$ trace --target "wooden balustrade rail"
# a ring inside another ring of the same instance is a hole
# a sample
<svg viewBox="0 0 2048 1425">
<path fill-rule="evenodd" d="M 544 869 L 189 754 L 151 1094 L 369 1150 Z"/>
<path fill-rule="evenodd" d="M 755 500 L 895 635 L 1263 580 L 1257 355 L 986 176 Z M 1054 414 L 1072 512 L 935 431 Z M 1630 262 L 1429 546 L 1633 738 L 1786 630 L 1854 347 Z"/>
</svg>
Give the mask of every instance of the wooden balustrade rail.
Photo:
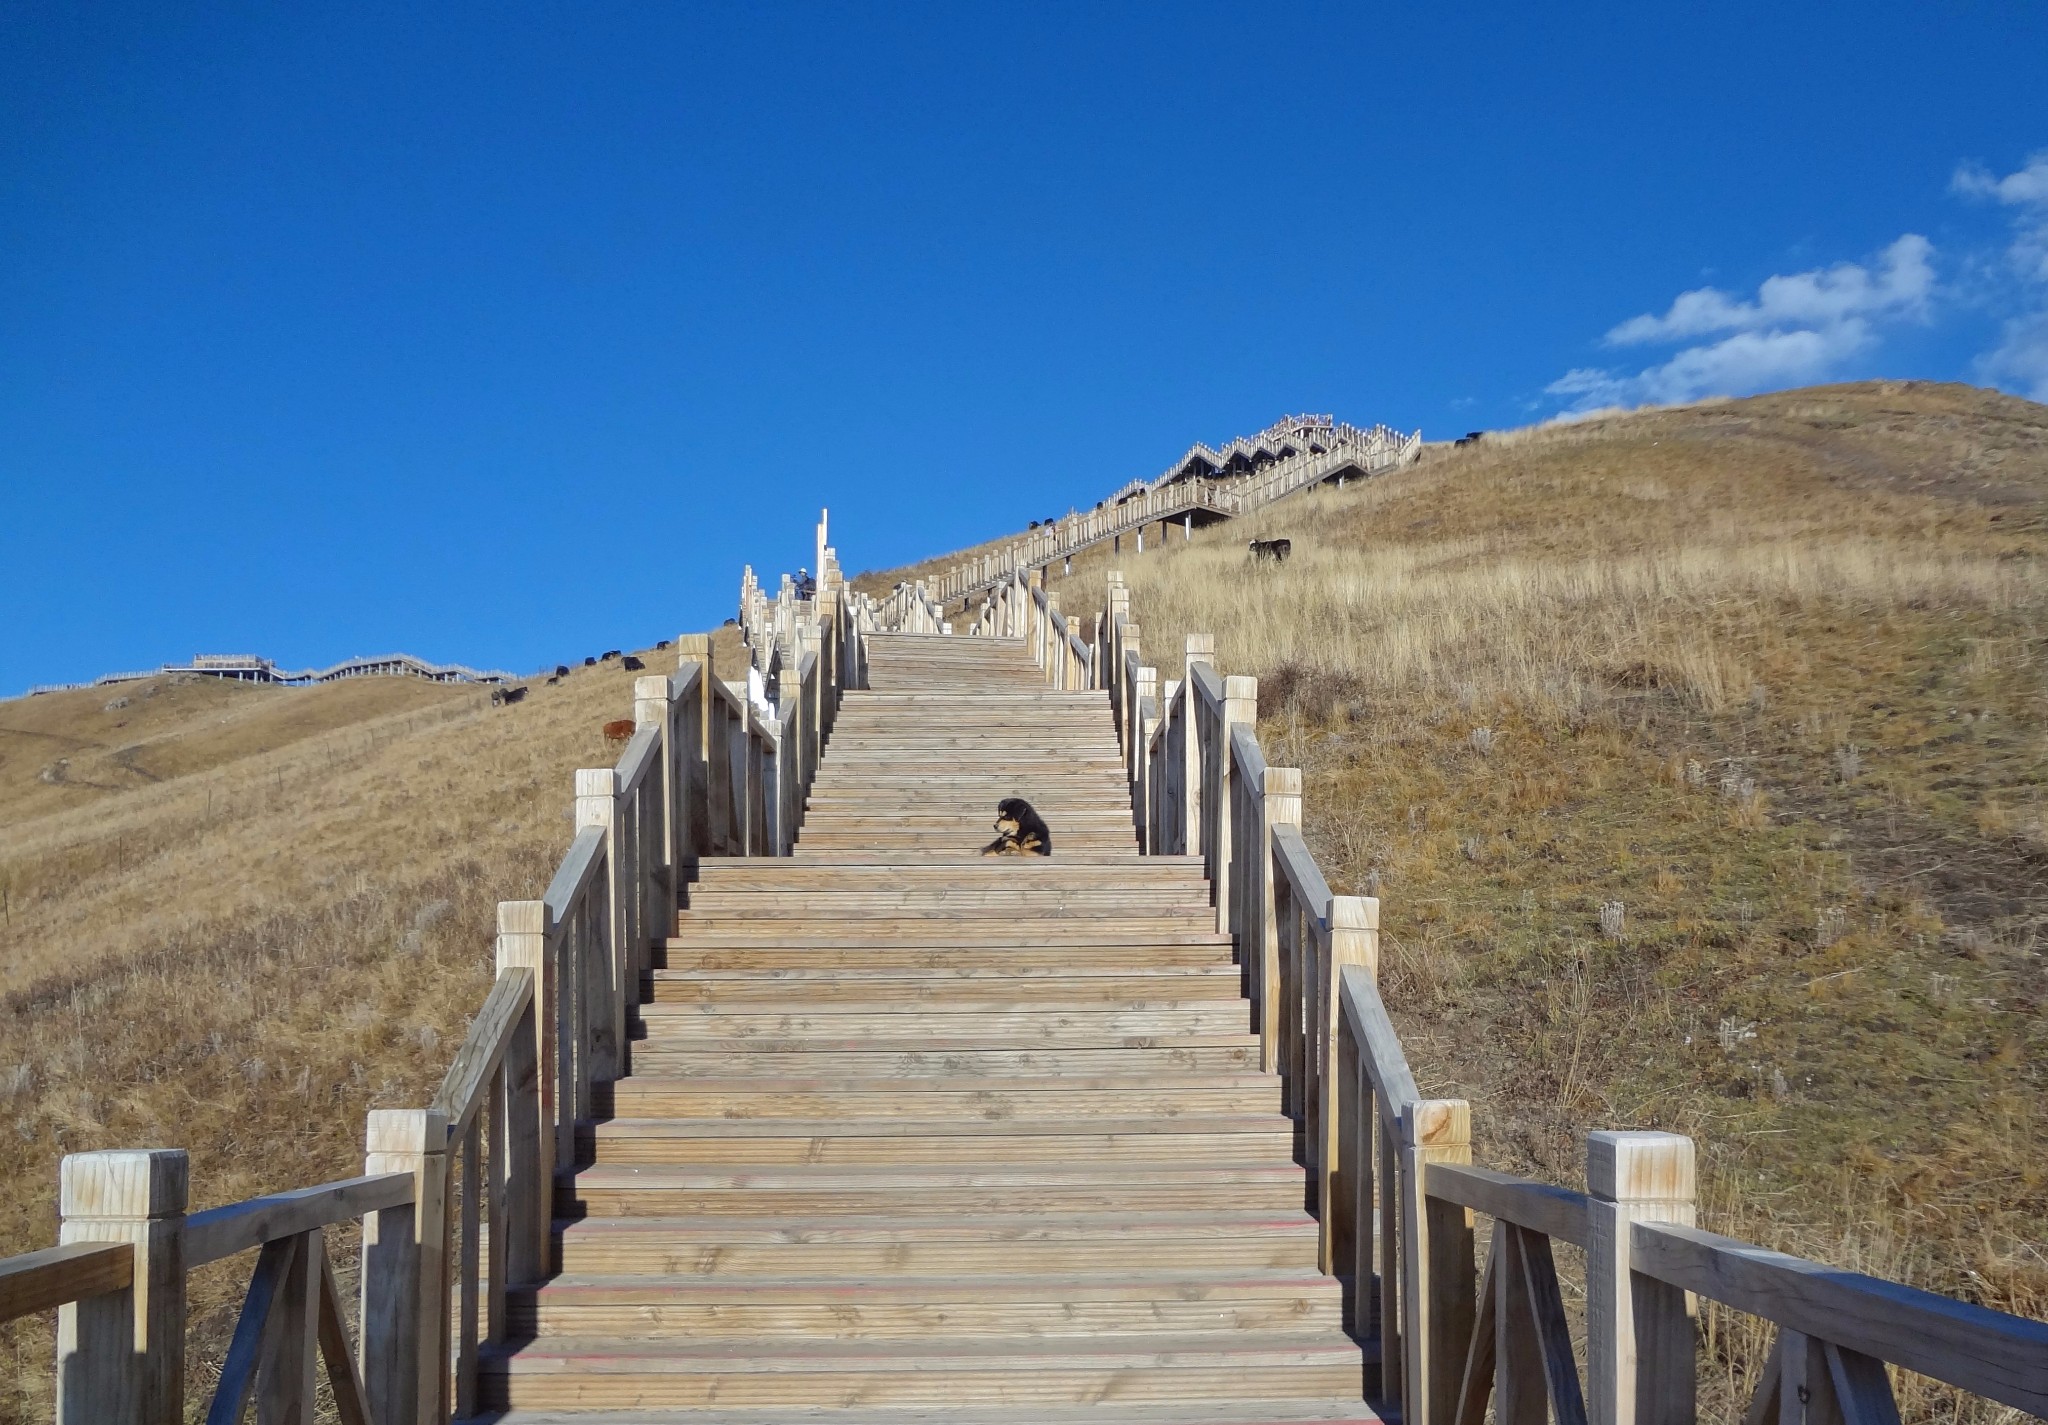
<svg viewBox="0 0 2048 1425">
<path fill-rule="evenodd" d="M 1270 455 L 1269 438 L 1281 433 L 1277 427 L 1214 451 L 1199 445 L 1158 480 L 1127 485 L 1095 509 L 1048 522 L 999 549 L 979 555 L 916 585 L 914 597 L 901 588 L 892 597 L 913 597 L 942 607 L 983 593 L 1098 543 L 1137 530 L 1140 550 L 1145 526 L 1202 514 L 1236 518 L 1353 468 L 1372 474 L 1413 461 L 1421 452 L 1421 432 L 1405 435 L 1382 426 L 1368 430 L 1333 421 L 1321 428 L 1318 443 L 1288 442 L 1294 450 L 1246 474 L 1183 478 L 1184 468 L 1197 451 L 1222 464 L 1234 453 Z M 942 614 L 935 614 L 927 628 L 920 617 L 907 617 L 903 603 L 885 603 L 885 626 L 907 631 L 941 632 Z"/>
<path fill-rule="evenodd" d="M 1886 1365 L 1919 1373 L 2013 1408 L 2048 1417 L 2048 1325 L 1731 1240 L 1697 1229 L 1692 1140 L 1671 1133 L 1599 1131 L 1588 1135 L 1584 1192 L 1473 1166 L 1470 1108 L 1464 1100 L 1423 1098 L 1378 990 L 1378 899 L 1333 895 L 1302 838 L 1300 771 L 1269 765 L 1256 738 L 1256 681 L 1218 673 L 1209 635 L 1188 635 L 1177 678 L 1144 663 L 1144 639 L 1119 572 L 1112 572 L 1089 667 L 1110 701 L 1131 784 L 1140 845 L 1151 854 L 1202 856 L 1222 929 L 1233 936 L 1266 1068 L 1281 1074 L 1286 1108 L 1297 1118 L 1326 1268 L 1346 1283 L 1353 1327 L 1369 1348 L 1367 1393 L 1406 1425 L 1480 1425 L 1490 1405 L 1497 1425 L 1692 1425 L 1698 1365 L 1695 1296 L 1774 1322 L 1777 1341 L 1748 1414 L 1749 1425 L 1889 1425 L 1899 1418 Z M 1034 639 L 1028 574 L 998 583 L 975 631 L 1025 639 L 1053 678 L 1045 646 Z M 1584 1254 L 1584 1349 L 1575 1348 L 1553 1253 L 1557 1243 Z M 1476 1258 L 1475 1212 L 1493 1219 L 1484 1263 Z"/>
<path fill-rule="evenodd" d="M 714 677 L 707 635 L 679 639 L 677 671 L 634 680 L 634 732 L 614 766 L 576 771 L 573 839 L 541 899 L 498 903 L 495 980 L 429 1108 L 372 1111 L 362 1177 L 187 1215 L 188 1164 L 181 1149 L 70 1154 L 62 1163 L 60 1246 L 0 1262 L 0 1321 L 51 1309 L 59 1311 L 57 1417 L 64 1425 L 184 1425 L 187 1271 L 249 1250 L 259 1253 L 206 1420 L 231 1425 L 255 1405 L 259 1421 L 311 1423 L 320 1366 L 344 1425 L 436 1425 L 476 1409 L 479 1351 L 508 1334 L 507 1291 L 547 1275 L 556 1174 L 575 1165 L 577 1121 L 591 1117 L 599 1086 L 628 1071 L 631 1021 L 658 940 L 672 933 L 679 900 L 702 857 L 788 855 L 843 690 L 864 683 L 863 637 L 883 624 L 875 603 L 846 589 L 820 520 L 818 586 L 806 597 L 765 598 L 747 570 L 741 604 L 754 665 L 771 676 L 773 709 L 755 705 L 747 685 Z M 361 1219 L 360 1301 L 346 1312 L 324 1244 L 327 1229 Z"/>
</svg>

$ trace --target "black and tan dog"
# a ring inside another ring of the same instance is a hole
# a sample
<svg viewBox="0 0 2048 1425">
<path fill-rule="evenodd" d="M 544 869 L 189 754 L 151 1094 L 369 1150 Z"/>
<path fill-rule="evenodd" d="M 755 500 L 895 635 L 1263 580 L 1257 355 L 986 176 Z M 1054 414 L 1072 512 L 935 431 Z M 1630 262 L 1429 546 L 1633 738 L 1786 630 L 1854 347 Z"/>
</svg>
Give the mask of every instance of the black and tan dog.
<svg viewBox="0 0 2048 1425">
<path fill-rule="evenodd" d="M 1006 798 L 999 803 L 994 826 L 999 835 L 980 851 L 983 856 L 1010 855 L 1033 855 L 1050 856 L 1050 831 L 1045 821 L 1028 802 L 1018 798 Z"/>
</svg>

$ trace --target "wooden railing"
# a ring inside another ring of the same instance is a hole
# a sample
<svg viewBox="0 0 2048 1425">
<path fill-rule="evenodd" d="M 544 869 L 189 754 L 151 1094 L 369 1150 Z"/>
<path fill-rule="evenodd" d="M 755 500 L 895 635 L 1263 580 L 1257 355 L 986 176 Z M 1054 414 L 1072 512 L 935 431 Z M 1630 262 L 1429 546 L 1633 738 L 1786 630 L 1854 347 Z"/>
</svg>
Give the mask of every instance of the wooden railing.
<svg viewBox="0 0 2048 1425">
<path fill-rule="evenodd" d="M 873 604 L 846 591 L 820 524 L 820 581 L 812 599 L 756 602 L 778 647 L 752 652 L 773 674 L 773 714 L 713 675 L 706 635 L 683 637 L 676 671 L 634 681 L 634 733 L 614 766 L 575 772 L 575 836 L 542 898 L 498 903 L 495 981 L 429 1107 L 371 1112 L 363 1177 L 187 1215 L 189 1167 L 181 1149 L 74 1153 L 62 1161 L 60 1246 L 0 1262 L 0 1321 L 52 1309 L 58 1312 L 57 1418 L 65 1425 L 184 1425 L 187 1272 L 249 1250 L 259 1253 L 205 1420 L 230 1425 L 254 1407 L 262 1425 L 311 1425 L 320 1365 L 343 1425 L 436 1425 L 475 1409 L 481 1353 L 508 1338 L 507 1292 L 548 1274 L 556 1183 L 578 1163 L 577 1126 L 592 1119 L 601 1086 L 629 1070 L 631 1018 L 697 863 L 704 857 L 787 855 L 842 692 L 862 682 L 864 633 L 878 627 Z M 325 1246 L 327 1229 L 361 1219 L 360 1291 L 354 1313 L 343 1303 Z"/>
<path fill-rule="evenodd" d="M 1144 660 L 1143 634 L 1119 574 L 1112 572 L 1093 662 L 1116 716 L 1144 850 L 1203 857 L 1221 929 L 1233 935 L 1265 1067 L 1282 1075 L 1285 1103 L 1297 1122 L 1325 1268 L 1345 1282 L 1353 1328 L 1368 1350 L 1367 1394 L 1406 1425 L 1480 1425 L 1490 1404 L 1497 1425 L 1691 1425 L 1697 1410 L 1696 1296 L 1776 1324 L 1776 1341 L 1747 1414 L 1748 1425 L 1886 1425 L 1899 1419 L 1887 1365 L 1921 1374 L 2017 1410 L 2048 1417 L 2048 1325 L 1699 1231 L 1691 1139 L 1664 1132 L 1591 1132 L 1583 1191 L 1474 1167 L 1468 1102 L 1422 1096 L 1378 989 L 1379 900 L 1332 894 L 1303 839 L 1300 770 L 1268 765 L 1256 735 L 1257 681 L 1217 673 L 1209 635 L 1188 635 L 1179 677 L 1165 681 Z M 1559 1279 L 1557 1244 L 1583 1254 L 1583 1347 L 1576 1346 Z M 1003 592 L 977 631 L 1017 635 L 1018 596 Z M 1474 1213 L 1492 1219 L 1482 1264 Z"/>
<path fill-rule="evenodd" d="M 1001 548 L 979 555 L 913 587 L 940 608 L 985 592 L 1011 578 L 1065 560 L 1086 547 L 1136 530 L 1140 550 L 1146 525 L 1201 515 L 1241 516 L 1352 467 L 1371 474 L 1409 462 L 1421 453 L 1421 432 L 1406 436 L 1382 426 L 1366 430 L 1335 421 L 1319 426 L 1316 445 L 1297 439 L 1286 442 L 1287 454 L 1273 459 L 1276 443 L 1288 423 L 1228 445 L 1220 453 L 1199 445 L 1158 480 L 1126 486 L 1097 508 L 1049 521 Z M 1220 463 L 1239 453 L 1263 457 L 1266 462 L 1248 473 L 1206 478 L 1181 474 L 1198 452 Z M 887 607 L 884 626 L 937 633 L 942 615 L 928 628 L 913 628 L 898 606 Z"/>
<path fill-rule="evenodd" d="M 1096 649 L 1080 636 L 1079 620 L 1066 617 L 1060 611 L 1058 599 L 1021 572 L 1015 572 L 1002 578 L 991 591 L 972 630 L 977 635 L 1024 639 L 1051 686 L 1061 689 L 1085 689 L 1095 687 Z"/>
</svg>

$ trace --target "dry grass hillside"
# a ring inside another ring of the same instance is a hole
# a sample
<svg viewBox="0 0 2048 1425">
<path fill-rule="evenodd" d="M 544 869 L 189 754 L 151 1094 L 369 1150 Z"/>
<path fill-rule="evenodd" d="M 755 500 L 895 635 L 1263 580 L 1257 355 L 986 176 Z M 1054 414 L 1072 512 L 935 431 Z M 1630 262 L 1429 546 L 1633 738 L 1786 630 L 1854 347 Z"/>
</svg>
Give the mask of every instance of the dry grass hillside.
<svg viewBox="0 0 2048 1425">
<path fill-rule="evenodd" d="M 178 1146 L 191 1150 L 194 1209 L 359 1173 L 364 1115 L 369 1108 L 428 1102 L 490 984 L 495 901 L 537 896 L 571 837 L 572 769 L 612 763 L 600 726 L 631 711 L 631 674 L 613 663 L 576 671 L 558 688 L 535 681 L 524 703 L 494 709 L 482 690 L 373 678 L 305 690 L 166 679 L 0 703 L 0 1131 L 10 1145 L 0 1185 L 0 1256 L 54 1242 L 57 1163 L 63 1153 L 103 1147 Z M 47 1321 L 0 1328 L 0 1421 L 48 1418 L 52 1348 Z M 245 1259 L 195 1274 L 194 1385 L 204 1386 L 217 1366 L 249 1264 Z M 722 673 L 737 653 L 730 629 L 719 641 Z M 647 654 L 649 669 L 671 667 L 670 654 Z"/>
<path fill-rule="evenodd" d="M 2038 1317 L 2048 1310 L 2048 600 L 2048 407 L 1965 387 L 1886 383 L 1817 389 L 1514 433 L 1369 483 L 1285 502 L 1258 520 L 1122 559 L 1149 662 L 1177 670 L 1185 631 L 1213 631 L 1219 669 L 1260 678 L 1260 732 L 1270 758 L 1304 767 L 1309 840 L 1338 890 L 1382 895 L 1387 996 L 1425 1091 L 1472 1099 L 1482 1163 L 1579 1183 L 1583 1132 L 1599 1126 L 1670 1127 L 1699 1139 L 1712 1226 Z M 1095 550 L 1055 584 L 1067 609 L 1098 610 L 1108 553 Z M 1745 1373 L 1756 1334 L 1715 1317 L 1713 1346 L 1726 1371 Z M 1255 533 L 1291 538 L 1294 557 L 1282 567 L 1248 565 L 1244 541 Z M 1602 907 L 1619 904 L 1618 933 L 1603 930 Z"/>
</svg>

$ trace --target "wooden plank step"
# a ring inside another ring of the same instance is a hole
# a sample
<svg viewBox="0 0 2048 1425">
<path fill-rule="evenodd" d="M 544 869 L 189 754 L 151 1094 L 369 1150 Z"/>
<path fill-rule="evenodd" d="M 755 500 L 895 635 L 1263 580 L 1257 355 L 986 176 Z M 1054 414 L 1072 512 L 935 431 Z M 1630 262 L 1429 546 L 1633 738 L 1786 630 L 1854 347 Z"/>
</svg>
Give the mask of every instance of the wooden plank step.
<svg viewBox="0 0 2048 1425">
<path fill-rule="evenodd" d="M 773 857 L 722 858 L 708 857 L 694 863 L 706 877 L 745 876 L 758 872 L 789 874 L 795 869 L 787 858 Z M 1190 870 L 1199 873 L 1204 863 L 1199 856 L 1146 856 L 1136 871 L 1139 876 Z M 980 870 L 994 874 L 987 861 L 974 857 L 951 865 L 934 865 L 922 862 L 910 863 L 911 869 L 941 874 Z M 876 861 L 839 863 L 846 869 L 868 871 L 878 875 L 887 875 L 902 867 L 903 863 Z M 806 875 L 821 868 L 806 868 Z"/>
<path fill-rule="evenodd" d="M 637 1070 L 603 1089 L 595 1108 L 600 1116 L 729 1122 L 912 1120 L 983 1120 L 1019 1124 L 1088 1122 L 1093 1133 L 1102 1119 L 1137 1127 L 1180 1128 L 1193 1120 L 1254 1116 L 1269 1126 L 1287 1126 L 1280 1114 L 1280 1081 L 1269 1075 L 1181 1075 L 1164 1083 L 1086 1074 L 1073 1081 L 1025 1077 L 1012 1084 L 928 1077 L 908 1083 L 887 1076 L 848 1083 L 834 1079 L 798 1079 L 787 1074 L 766 1084 L 758 1076 L 704 1079 Z"/>
<path fill-rule="evenodd" d="M 942 1039 L 957 1037 L 988 1038 L 1006 1036 L 1030 1043 L 1049 1043 L 1074 1035 L 1094 1040 L 1117 1037 L 1243 1032 L 1250 1020 L 1246 1003 L 1162 1002 L 1146 1007 L 1110 1009 L 991 1001 L 955 1004 L 944 1011 L 889 1003 L 829 1002 L 781 1011 L 759 1006 L 675 1005 L 653 1004 L 641 1007 L 640 1017 L 650 1034 L 682 1032 L 734 1037 L 856 1037 Z"/>
<path fill-rule="evenodd" d="M 1007 976 L 994 969 L 982 970 L 975 979 L 951 974 L 920 982 L 902 982 L 858 973 L 798 980 L 766 979 L 743 984 L 654 982 L 642 1002 L 662 1006 L 780 1009 L 791 1013 L 862 1002 L 946 1010 L 959 1007 L 963 997 L 984 1001 L 1095 1009 L 1142 1009 L 1165 1002 L 1181 1006 L 1192 1001 L 1241 1002 L 1240 983 L 1234 967 L 1220 965 L 1196 978 L 1159 974 L 1148 981 L 1103 975 L 1080 978 Z"/>
<path fill-rule="evenodd" d="M 645 1276 L 566 1276 L 508 1293 L 509 1320 L 514 1332 L 663 1339 L 744 1340 L 772 1348 L 775 1341 L 880 1340 L 935 1336 L 950 1339 L 1172 1334 L 1343 1329 L 1340 1284 L 1314 1270 L 1282 1270 L 1222 1274 L 1164 1270 L 1143 1273 L 998 1275 L 977 1278 L 904 1277 L 872 1282 L 802 1278 L 648 1280 Z"/>
<path fill-rule="evenodd" d="M 1093 1168 L 1038 1164 L 894 1166 L 769 1167 L 741 1170 L 679 1166 L 589 1166 L 572 1175 L 566 1201 L 591 1216 L 796 1215 L 842 1214 L 868 1216 L 911 1208 L 920 1214 L 965 1213 L 981 1215 L 1022 1212 L 1292 1211 L 1302 1208 L 1306 1179 L 1300 1166 L 1285 1163 L 1190 1167 L 1181 1161 Z"/>
<path fill-rule="evenodd" d="M 933 907 L 1083 906 L 1110 909 L 1129 907 L 1146 912 L 1187 907 L 1208 908 L 1206 886 L 1195 880 L 1126 886 L 1066 884 L 1044 878 L 1005 885 L 993 879 L 975 884 L 905 883 L 893 888 L 875 884 L 822 886 L 798 888 L 704 885 L 690 894 L 691 911 L 727 907 L 751 910 L 784 907 L 827 920 L 852 908 L 892 904 L 912 911 Z"/>
<path fill-rule="evenodd" d="M 1194 1047 L 1178 1040 L 1170 1046 L 1145 1047 L 1023 1048 L 1008 1044 L 945 1048 L 936 1046 L 884 1047 L 855 1043 L 846 1048 L 752 1046 L 742 1049 L 706 1048 L 694 1041 L 639 1040 L 631 1048 L 635 1072 L 720 1075 L 804 1076 L 841 1074 L 853 1078 L 979 1075 L 1010 1080 L 1019 1076 L 1068 1077 L 1100 1074 L 1234 1072 L 1256 1070 L 1261 1058 L 1255 1041 L 1248 1036 Z"/>
<path fill-rule="evenodd" d="M 878 1275 L 1048 1271 L 1113 1271 L 1171 1262 L 1188 1269 L 1314 1268 L 1318 1250 L 1314 1221 L 1299 1209 L 1286 1213 L 1107 1213 L 1091 1215 L 921 1216 L 790 1218 L 591 1218 L 554 1224 L 558 1269 L 596 1274 L 673 1276 L 844 1275 L 870 1279 Z"/>
<path fill-rule="evenodd" d="M 1019 1408 L 949 1405 L 928 1408 L 860 1406 L 717 1408 L 679 1410 L 519 1410 L 456 1418 L 455 1425 L 1379 1425 L 1378 1417 L 1360 1401 L 1348 1399 L 1316 1400 L 1303 1399 L 1274 1402 L 1249 1401 L 1142 1403 L 1107 1401 L 1083 1405 L 1037 1405 Z"/>
<path fill-rule="evenodd" d="M 745 1055 L 768 1053 L 864 1050 L 895 1056 L 919 1052 L 952 1058 L 957 1051 L 989 1051 L 1044 1052 L 1096 1049 L 1152 1050 L 1175 1053 L 1206 1047 L 1257 1047 L 1256 1037 L 1249 1033 L 1129 1034 L 1095 1026 L 1063 1027 L 1058 1034 L 1040 1034 L 1027 1037 L 993 1032 L 926 1035 L 914 1042 L 884 1041 L 873 1035 L 836 1036 L 823 1031 L 813 1034 L 731 1034 L 731 1023 L 672 1020 L 652 1026 L 662 1037 L 644 1040 L 652 1048 Z M 632 1027 L 638 1034 L 649 1027 L 636 1022 Z M 839 1028 L 836 1021 L 824 1029 Z"/>
<path fill-rule="evenodd" d="M 685 968 L 701 964 L 692 956 L 726 950 L 784 949 L 792 953 L 792 963 L 809 963 L 803 952 L 908 951 L 922 958 L 910 963 L 937 967 L 948 964 L 947 954 L 965 957 L 961 964 L 989 953 L 1015 952 L 1020 963 L 1042 963 L 1058 965 L 1144 963 L 1147 953 L 1162 964 L 1209 963 L 1203 956 L 1230 956 L 1228 939 L 1209 928 L 1177 928 L 1165 933 L 1154 927 L 1101 926 L 1099 922 L 1060 921 L 1036 923 L 1025 929 L 1013 925 L 976 926 L 971 935 L 960 924 L 937 921 L 868 932 L 865 924 L 826 928 L 816 926 L 736 924 L 717 929 L 691 923 L 690 934 L 667 937 L 659 945 Z M 889 962 L 879 959 L 871 962 L 879 968 Z"/>
<path fill-rule="evenodd" d="M 878 1404 L 1079 1404 L 1114 1396 L 1131 1402 L 1326 1399 L 1360 1388 L 1363 1353 L 1338 1332 L 1219 1333 L 1130 1337 L 926 1339 L 896 1343 L 810 1341 L 773 1351 L 755 1343 L 600 1337 L 548 1337 L 507 1354 L 490 1348 L 480 1360 L 480 1395 L 489 1406 L 696 1406 Z"/>
<path fill-rule="evenodd" d="M 852 1080 L 839 1075 L 718 1077 L 668 1075 L 638 1070 L 624 1079 L 596 1086 L 601 1114 L 623 1111 L 615 1105 L 631 1105 L 636 1116 L 649 1116 L 646 1106 L 659 1101 L 665 1111 L 688 1117 L 723 1117 L 722 1112 L 705 1112 L 703 1106 L 731 1095 L 745 1101 L 786 1097 L 792 1104 L 812 1096 L 828 1096 L 836 1107 L 852 1114 L 861 1095 L 886 1093 L 902 1101 L 907 1095 L 939 1112 L 944 1100 L 958 1098 L 963 1106 L 980 1109 L 991 1092 L 1027 1100 L 1016 1107 L 1016 1112 L 1069 1113 L 1087 1110 L 1083 1101 L 1099 1096 L 1158 1094 L 1158 1103 L 1146 1111 L 1187 1111 L 1198 1097 L 1208 1112 L 1274 1112 L 1281 1082 L 1277 1075 L 1255 1072 L 1118 1075 L 1096 1074 L 1061 1080 L 1021 1076 L 1013 1088 L 936 1076 L 907 1085 L 894 1076 Z M 751 1110 L 734 1117 L 764 1116 Z M 816 1116 L 794 1111 L 791 1116 Z"/>
<path fill-rule="evenodd" d="M 1000 965 L 951 970 L 867 969 L 724 971 L 657 968 L 643 982 L 642 999 L 665 1003 L 785 1003 L 831 999 L 882 998 L 920 1003 L 944 1003 L 964 987 L 998 988 L 1009 999 L 1133 1002 L 1152 998 L 1170 986 L 1178 998 L 1239 999 L 1240 977 L 1234 966 L 1217 964 L 1198 968 L 1150 968 L 1126 971 L 1101 966 L 1019 967 Z"/>
<path fill-rule="evenodd" d="M 1070 1164 L 1113 1165 L 1175 1159 L 1219 1166 L 1290 1163 L 1296 1142 L 1292 1124 L 1276 1112 L 1235 1117 L 1199 1117 L 1164 1125 L 1154 1120 L 1086 1121 L 868 1118 L 847 1120 L 618 1118 L 578 1126 L 577 1140 L 582 1159 L 596 1166 L 661 1165 L 694 1166 L 876 1166 Z"/>
<path fill-rule="evenodd" d="M 1227 947 L 1191 938 L 1185 945 L 1141 937 L 1117 944 L 1048 938 L 1034 946 L 999 944 L 953 945 L 893 942 L 865 943 L 854 937 L 841 944 L 789 943 L 790 937 L 721 935 L 713 945 L 695 939 L 664 942 L 655 955 L 659 964 L 679 970 L 816 973 L 844 970 L 920 969 L 954 974 L 981 970 L 1060 973 L 1081 964 L 1103 971 L 1124 972 L 1185 967 L 1229 966 Z"/>
<path fill-rule="evenodd" d="M 1057 945 L 1100 943 L 1074 938 L 1076 934 L 1117 936 L 1132 944 L 1206 943 L 1200 938 L 1213 921 L 1213 913 L 1089 914 L 1085 910 L 1053 911 L 1027 916 L 995 917 L 937 913 L 906 916 L 867 915 L 854 922 L 864 934 L 829 941 L 814 923 L 798 917 L 772 917 L 686 911 L 679 916 L 676 949 L 688 950 L 694 944 L 711 942 L 801 944 L 846 944 L 860 938 L 910 945 L 950 944 L 964 949 L 986 944 Z"/>
</svg>

